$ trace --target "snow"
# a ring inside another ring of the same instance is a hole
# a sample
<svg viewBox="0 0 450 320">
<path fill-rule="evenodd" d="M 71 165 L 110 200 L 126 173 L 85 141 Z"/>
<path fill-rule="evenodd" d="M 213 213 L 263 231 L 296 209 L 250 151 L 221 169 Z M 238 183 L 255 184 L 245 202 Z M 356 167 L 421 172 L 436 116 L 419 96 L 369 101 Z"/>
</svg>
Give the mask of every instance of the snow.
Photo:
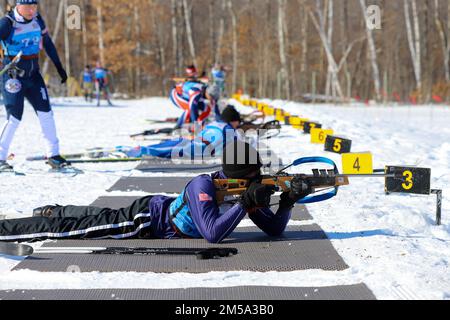
<svg viewBox="0 0 450 320">
<path fill-rule="evenodd" d="M 304 222 L 290 222 L 291 225 L 318 223 L 325 231 L 336 249 L 350 267 L 344 271 L 335 272 L 312 270 L 281 273 L 229 272 L 213 272 L 204 274 L 106 273 L 42 273 L 31 271 L 9 271 L 22 260 L 16 258 L 0 256 L 0 290 L 46 289 L 161 288 L 216 287 L 247 285 L 322 287 L 336 285 L 347 285 L 365 282 L 378 299 L 450 299 L 450 227 L 448 215 L 450 183 L 450 108 L 433 106 L 367 106 L 355 104 L 350 106 L 308 105 L 282 101 L 267 101 L 275 106 L 322 123 L 324 127 L 333 129 L 337 135 L 353 139 L 353 151 L 369 151 L 373 154 L 375 168 L 382 168 L 386 165 L 411 165 L 432 168 L 432 188 L 443 190 L 443 226 L 435 226 L 436 196 L 384 195 L 384 179 L 351 179 L 351 185 L 340 189 L 338 196 L 332 200 L 307 206 L 315 220 Z M 106 190 L 122 176 L 156 176 L 160 174 L 144 174 L 133 170 L 135 163 L 78 165 L 87 173 L 73 177 L 46 173 L 47 167 L 42 162 L 30 163 L 25 161 L 25 157 L 43 152 L 43 142 L 40 136 L 37 118 L 28 106 L 12 147 L 16 155 L 12 162 L 17 170 L 27 173 L 27 177 L 5 176 L 0 177 L 0 213 L 10 218 L 30 216 L 32 208 L 51 203 L 85 205 L 106 194 Z M 149 125 L 144 119 L 163 119 L 180 114 L 165 98 L 152 98 L 140 100 L 116 101 L 117 107 L 109 108 L 92 107 L 81 100 L 60 98 L 53 101 L 62 150 L 66 153 L 78 152 L 88 148 L 138 144 L 129 139 L 127 135 L 162 125 Z M 322 151 L 324 146 L 309 144 L 309 137 L 290 127 L 284 127 L 281 136 L 270 141 L 270 146 L 285 162 L 307 156 L 326 156 L 336 161 L 341 166 L 340 156 Z M 124 193 L 116 192 L 107 195 L 146 195 L 141 192 Z M 250 220 L 244 220 L 239 227 L 251 226 Z M 243 112 L 248 109 L 233 101 Z"/>
</svg>

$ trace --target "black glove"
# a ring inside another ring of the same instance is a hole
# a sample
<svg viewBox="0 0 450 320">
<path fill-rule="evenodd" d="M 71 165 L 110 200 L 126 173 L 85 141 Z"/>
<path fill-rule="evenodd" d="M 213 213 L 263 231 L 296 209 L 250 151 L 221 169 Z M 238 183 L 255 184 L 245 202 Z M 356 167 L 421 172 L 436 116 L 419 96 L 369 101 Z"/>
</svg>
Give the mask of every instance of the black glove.
<svg viewBox="0 0 450 320">
<path fill-rule="evenodd" d="M 265 208 L 270 206 L 270 200 L 271 196 L 275 193 L 276 188 L 275 186 L 265 185 L 255 182 L 254 181 L 244 193 L 239 201 L 245 209 L 249 210 L 250 209 L 259 208 L 257 207 Z"/>
<path fill-rule="evenodd" d="M 61 84 L 63 84 L 67 82 L 68 78 L 68 76 L 64 68 L 63 67 L 59 67 L 58 69 L 57 67 L 58 74 L 60 75 L 61 79 Z"/>
<path fill-rule="evenodd" d="M 300 177 L 294 177 L 291 183 L 291 192 L 285 192 L 281 194 L 280 208 L 291 208 L 300 200 L 306 197 L 312 193 L 312 188 L 308 181 Z"/>
</svg>

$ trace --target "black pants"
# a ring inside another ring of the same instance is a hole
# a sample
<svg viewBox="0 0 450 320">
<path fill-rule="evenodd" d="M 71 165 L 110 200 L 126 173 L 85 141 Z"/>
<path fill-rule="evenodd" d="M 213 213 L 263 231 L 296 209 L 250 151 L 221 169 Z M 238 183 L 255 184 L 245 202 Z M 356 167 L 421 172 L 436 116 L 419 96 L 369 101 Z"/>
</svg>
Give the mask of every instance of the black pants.
<svg viewBox="0 0 450 320">
<path fill-rule="evenodd" d="M 102 208 L 83 206 L 70 206 L 60 207 L 55 209 L 51 218 L 37 217 L 18 219 L 0 221 L 0 241 L 23 242 L 27 242 L 40 241 L 50 239 L 104 239 L 108 238 L 117 239 L 145 239 L 152 238 L 150 230 L 151 222 L 151 214 L 149 211 L 149 201 L 153 197 L 149 196 L 137 200 L 129 207 L 116 210 L 108 208 Z"/>
</svg>

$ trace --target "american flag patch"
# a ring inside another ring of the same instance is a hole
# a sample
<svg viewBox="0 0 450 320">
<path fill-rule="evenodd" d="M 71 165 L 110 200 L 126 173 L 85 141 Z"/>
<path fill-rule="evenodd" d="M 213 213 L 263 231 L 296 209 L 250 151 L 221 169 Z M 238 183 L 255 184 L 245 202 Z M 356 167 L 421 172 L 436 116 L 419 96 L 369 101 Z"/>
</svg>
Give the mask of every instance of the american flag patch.
<svg viewBox="0 0 450 320">
<path fill-rule="evenodd" d="M 205 193 L 200 193 L 199 196 L 199 201 L 202 202 L 206 202 L 211 201 L 213 200 L 211 196 Z"/>
</svg>

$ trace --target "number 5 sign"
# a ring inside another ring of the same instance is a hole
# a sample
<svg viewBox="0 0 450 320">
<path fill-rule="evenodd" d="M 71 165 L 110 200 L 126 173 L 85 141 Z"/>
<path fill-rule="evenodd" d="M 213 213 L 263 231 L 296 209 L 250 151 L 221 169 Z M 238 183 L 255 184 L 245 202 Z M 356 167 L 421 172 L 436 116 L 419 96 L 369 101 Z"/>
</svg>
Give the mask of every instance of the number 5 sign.
<svg viewBox="0 0 450 320">
<path fill-rule="evenodd" d="M 351 152 L 352 142 L 351 140 L 329 135 L 326 139 L 325 146 L 325 151 L 327 151 L 340 154 L 349 153 Z"/>
</svg>

